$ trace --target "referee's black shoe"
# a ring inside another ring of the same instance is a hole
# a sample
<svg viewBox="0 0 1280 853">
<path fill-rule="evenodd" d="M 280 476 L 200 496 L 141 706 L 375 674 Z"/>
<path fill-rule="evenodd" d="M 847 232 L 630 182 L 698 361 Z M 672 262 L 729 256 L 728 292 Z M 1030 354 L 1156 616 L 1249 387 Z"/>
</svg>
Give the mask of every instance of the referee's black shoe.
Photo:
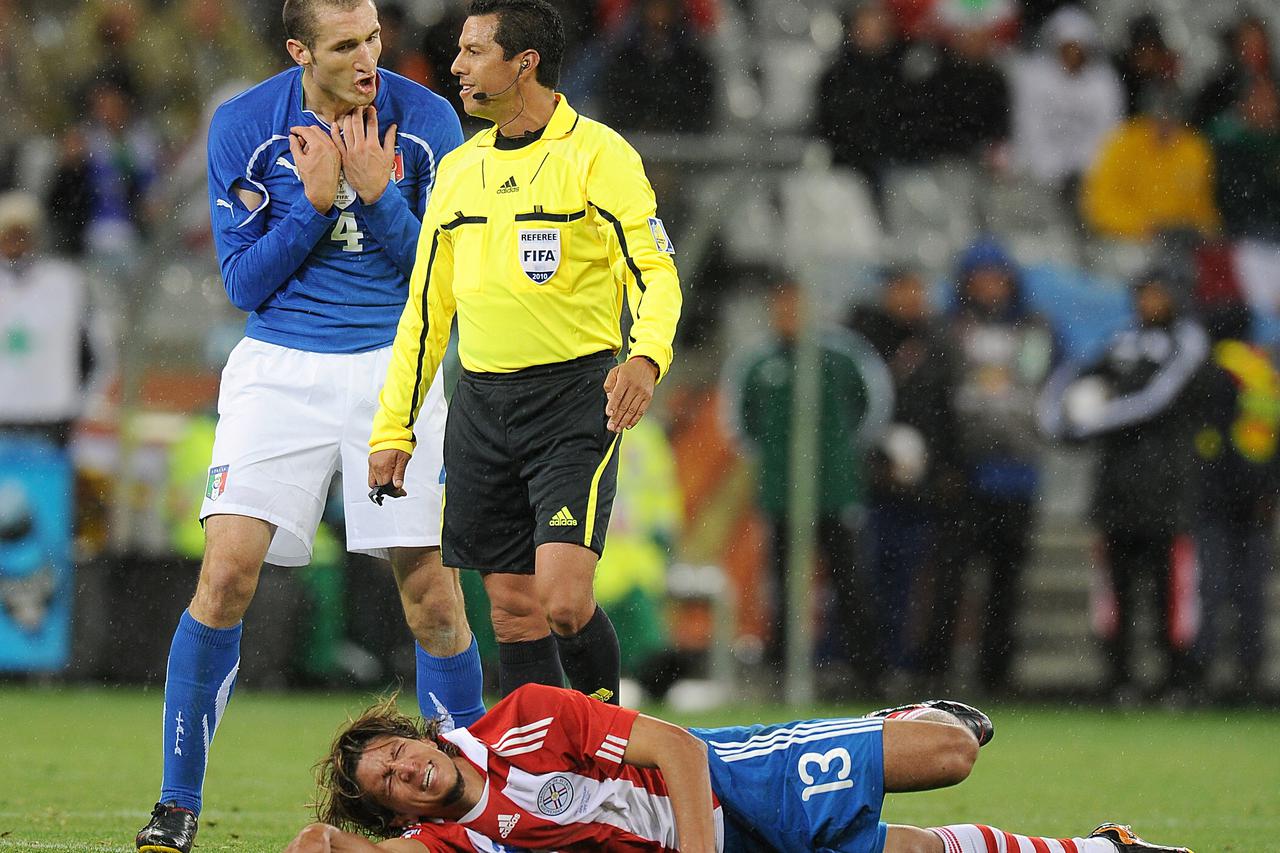
<svg viewBox="0 0 1280 853">
<path fill-rule="evenodd" d="M 990 718 L 977 708 L 956 701 L 936 699 L 884 709 L 867 714 L 868 717 L 894 718 L 909 718 L 909 712 L 936 709 L 952 715 L 974 734 L 980 746 L 987 744 L 994 737 L 994 727 Z"/>
<path fill-rule="evenodd" d="M 135 841 L 138 853 L 190 853 L 197 832 L 198 822 L 197 816 L 190 810 L 178 807 L 173 803 L 157 803 L 153 810 L 151 819 L 147 825 L 138 832 Z"/>
</svg>

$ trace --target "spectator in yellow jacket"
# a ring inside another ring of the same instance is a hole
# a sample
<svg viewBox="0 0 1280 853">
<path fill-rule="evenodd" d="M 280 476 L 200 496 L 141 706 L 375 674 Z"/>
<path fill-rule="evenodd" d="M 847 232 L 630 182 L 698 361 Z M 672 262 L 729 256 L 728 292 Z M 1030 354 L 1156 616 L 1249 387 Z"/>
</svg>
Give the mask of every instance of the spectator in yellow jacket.
<svg viewBox="0 0 1280 853">
<path fill-rule="evenodd" d="M 1173 90 L 1154 91 L 1141 113 L 1113 130 L 1087 173 L 1082 190 L 1082 211 L 1086 224 L 1098 235 L 1118 239 L 1143 241 L 1160 231 L 1174 229 L 1192 229 L 1208 235 L 1219 230 L 1219 216 L 1213 201 L 1213 166 L 1211 150 L 1204 136 L 1185 125 Z"/>
</svg>

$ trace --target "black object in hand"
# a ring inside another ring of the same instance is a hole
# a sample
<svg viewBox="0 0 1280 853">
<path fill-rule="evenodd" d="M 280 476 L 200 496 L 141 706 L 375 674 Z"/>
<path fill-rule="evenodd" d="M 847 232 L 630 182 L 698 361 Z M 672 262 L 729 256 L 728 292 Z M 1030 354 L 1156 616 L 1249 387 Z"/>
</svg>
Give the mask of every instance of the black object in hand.
<svg viewBox="0 0 1280 853">
<path fill-rule="evenodd" d="M 371 501 L 379 506 L 383 505 L 384 500 L 387 496 L 396 497 L 392 492 L 396 491 L 396 487 L 390 483 L 385 483 L 377 486 L 371 489 L 368 496 Z"/>
</svg>

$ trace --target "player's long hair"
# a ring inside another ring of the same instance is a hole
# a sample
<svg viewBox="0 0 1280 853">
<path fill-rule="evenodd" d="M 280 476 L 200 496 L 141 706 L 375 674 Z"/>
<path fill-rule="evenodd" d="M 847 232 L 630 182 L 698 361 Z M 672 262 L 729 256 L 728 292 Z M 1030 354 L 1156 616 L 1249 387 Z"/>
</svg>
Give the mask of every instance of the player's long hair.
<svg viewBox="0 0 1280 853">
<path fill-rule="evenodd" d="M 460 754 L 456 746 L 440 737 L 441 720 L 407 716 L 399 711 L 397 705 L 398 691 L 381 699 L 354 719 L 349 719 L 339 730 L 326 756 L 317 763 L 315 770 L 318 789 L 316 801 L 313 805 L 317 819 L 345 830 L 383 839 L 396 835 L 398 828 L 392 825 L 396 815 L 390 810 L 378 803 L 358 785 L 354 774 L 368 744 L 379 738 L 398 737 L 434 742 L 445 754 L 454 757 Z"/>
</svg>

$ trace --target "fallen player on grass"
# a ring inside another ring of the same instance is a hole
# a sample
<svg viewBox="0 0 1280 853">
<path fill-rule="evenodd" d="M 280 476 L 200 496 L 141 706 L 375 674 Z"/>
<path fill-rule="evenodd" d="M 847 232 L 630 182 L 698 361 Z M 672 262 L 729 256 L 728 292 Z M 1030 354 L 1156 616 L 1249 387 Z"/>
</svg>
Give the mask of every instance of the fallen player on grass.
<svg viewBox="0 0 1280 853">
<path fill-rule="evenodd" d="M 1070 839 L 1030 838 L 975 824 L 925 828 L 882 823 L 880 817 L 884 794 L 941 788 L 963 782 L 994 730 L 985 713 L 956 702 L 936 701 L 880 711 L 866 717 L 691 730 L 559 688 L 528 684 L 516 690 L 470 727 L 442 733 L 437 723 L 403 716 L 388 698 L 342 728 L 320 768 L 319 822 L 302 830 L 285 853 L 334 853 L 537 850 L 584 851 L 668 851 L 898 853 L 1191 853 L 1184 848 L 1150 845 L 1119 824 L 1102 824 L 1088 836 Z"/>
</svg>

